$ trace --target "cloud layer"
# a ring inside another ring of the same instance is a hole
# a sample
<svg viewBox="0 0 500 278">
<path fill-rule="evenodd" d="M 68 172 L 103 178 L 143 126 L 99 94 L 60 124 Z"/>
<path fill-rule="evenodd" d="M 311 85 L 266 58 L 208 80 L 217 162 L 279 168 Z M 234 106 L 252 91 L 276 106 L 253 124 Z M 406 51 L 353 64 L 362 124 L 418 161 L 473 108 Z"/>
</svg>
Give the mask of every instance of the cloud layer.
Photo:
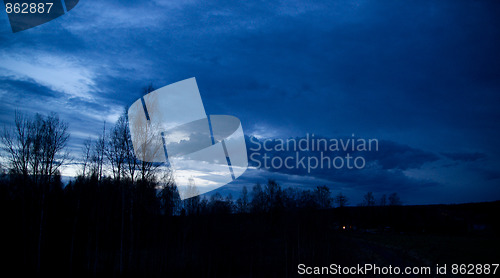
<svg viewBox="0 0 500 278">
<path fill-rule="evenodd" d="M 73 150 L 77 151 L 82 140 L 100 132 L 104 120 L 109 126 L 141 93 L 141 89 L 151 83 L 158 88 L 190 77 L 196 77 L 208 114 L 229 114 L 240 118 L 245 134 L 263 138 L 286 138 L 315 133 L 329 138 L 355 135 L 380 139 L 381 149 L 375 156 L 366 159 L 373 163 L 361 174 L 336 172 L 332 181 L 331 174 L 319 172 L 307 177 L 300 173 L 256 172 L 265 175 L 287 175 L 296 183 L 331 181 L 345 188 L 361 188 L 375 191 L 398 189 L 400 184 L 408 188 L 423 187 L 408 194 L 409 202 L 445 202 L 498 199 L 500 152 L 497 141 L 500 134 L 500 53 L 500 4 L 494 1 L 381 1 L 315 2 L 295 1 L 154 1 L 147 2 L 108 0 L 104 1 L 82 1 L 70 12 L 48 23 L 16 34 L 12 34 L 6 15 L 0 21 L 0 119 L 3 124 L 11 124 L 14 109 L 30 113 L 54 111 L 70 123 Z M 445 194 L 454 188 L 457 193 L 451 197 Z"/>
</svg>

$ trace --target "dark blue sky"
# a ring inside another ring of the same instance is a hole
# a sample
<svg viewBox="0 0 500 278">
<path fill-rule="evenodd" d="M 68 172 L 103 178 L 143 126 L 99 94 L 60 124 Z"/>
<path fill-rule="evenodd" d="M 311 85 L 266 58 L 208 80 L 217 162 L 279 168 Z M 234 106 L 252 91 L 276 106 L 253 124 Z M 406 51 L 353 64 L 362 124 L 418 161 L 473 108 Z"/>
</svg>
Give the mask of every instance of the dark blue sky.
<svg viewBox="0 0 500 278">
<path fill-rule="evenodd" d="M 301 137 L 312 133 L 331 138 L 337 138 L 352 135 L 381 139 L 380 152 L 372 157 L 370 167 L 358 172 L 332 171 L 303 175 L 299 173 L 250 170 L 234 184 L 226 186 L 225 191 L 239 190 L 238 186 L 271 177 L 286 185 L 309 186 L 321 183 L 348 194 L 353 205 L 360 201 L 360 195 L 372 190 L 377 197 L 384 193 L 399 192 L 404 202 L 410 204 L 488 201 L 500 199 L 500 149 L 498 145 L 500 131 L 500 3 L 496 1 L 328 1 L 312 3 L 308 1 L 99 1 L 82 0 L 72 11 L 50 22 L 28 30 L 12 34 L 6 13 L 0 15 L 0 124 L 11 124 L 14 109 L 31 113 L 55 111 L 70 124 L 72 135 L 71 147 L 77 151 L 82 139 L 98 133 L 104 120 L 114 122 L 124 109 L 141 95 L 141 88 L 150 83 L 160 87 L 191 77 L 196 77 L 207 113 L 233 115 L 240 118 L 245 134 L 266 138 Z"/>
</svg>

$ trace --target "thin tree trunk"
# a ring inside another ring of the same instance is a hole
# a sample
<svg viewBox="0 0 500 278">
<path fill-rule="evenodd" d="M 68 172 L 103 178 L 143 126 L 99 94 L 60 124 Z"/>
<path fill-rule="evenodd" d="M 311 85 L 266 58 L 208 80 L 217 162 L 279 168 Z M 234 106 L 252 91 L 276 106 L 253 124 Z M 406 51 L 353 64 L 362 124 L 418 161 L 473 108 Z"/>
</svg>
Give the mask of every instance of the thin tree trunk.
<svg viewBox="0 0 500 278">
<path fill-rule="evenodd" d="M 124 220 L 125 200 L 125 194 L 124 189 L 125 188 L 121 187 L 122 195 L 122 200 L 121 219 L 121 231 L 120 244 L 120 248 L 119 273 L 122 274 L 123 272 L 123 252 L 124 232 Z"/>
<path fill-rule="evenodd" d="M 74 251 L 74 246 L 76 230 L 78 219 L 78 213 L 80 206 L 80 198 L 78 198 L 77 205 L 74 222 L 73 224 L 72 235 L 71 243 L 70 252 L 69 266 L 70 274 L 72 274 L 73 261 Z"/>
<path fill-rule="evenodd" d="M 26 202 L 26 195 L 25 189 L 26 191 L 26 177 L 23 181 L 22 188 L 22 208 L 23 228 L 23 238 L 27 239 L 27 233 L 28 229 L 27 224 Z M 27 265 L 27 249 L 28 247 L 27 240 L 23 240 L 23 265 Z"/>
<path fill-rule="evenodd" d="M 40 211 L 41 209 L 40 215 L 39 234 L 38 242 L 38 246 L 37 267 L 37 272 L 40 273 L 41 263 L 41 255 L 42 235 L 43 228 L 44 214 L 44 200 L 45 196 L 43 188 L 43 185 L 42 187 L 42 191 L 41 206 Z"/>
<path fill-rule="evenodd" d="M 99 243 L 99 237 L 98 228 L 98 224 L 96 224 L 96 238 L 94 254 L 94 262 L 93 271 L 94 277 L 97 273 L 97 268 L 99 256 L 98 257 L 99 253 L 98 251 Z"/>
<path fill-rule="evenodd" d="M 134 238 L 133 227 L 134 229 L 133 222 L 133 199 L 131 196 L 130 201 L 130 238 L 129 257 L 129 265 L 132 265 L 133 254 L 133 250 L 134 244 L 133 245 Z"/>
</svg>

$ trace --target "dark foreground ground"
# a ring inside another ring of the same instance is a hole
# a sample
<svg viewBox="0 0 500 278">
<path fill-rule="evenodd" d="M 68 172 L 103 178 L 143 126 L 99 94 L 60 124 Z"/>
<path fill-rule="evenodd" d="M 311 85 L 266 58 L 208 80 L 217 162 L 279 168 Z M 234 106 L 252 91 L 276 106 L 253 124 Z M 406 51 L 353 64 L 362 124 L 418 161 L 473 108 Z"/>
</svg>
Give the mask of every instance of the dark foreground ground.
<svg viewBox="0 0 500 278">
<path fill-rule="evenodd" d="M 275 211 L 263 214 L 234 214 L 183 216 L 169 216 L 155 215 L 142 219 L 133 219 L 137 226 L 130 226 L 122 235 L 119 213 L 114 215 L 104 212 L 96 212 L 96 219 L 81 216 L 76 220 L 71 211 L 47 210 L 40 251 L 40 261 L 38 261 L 38 246 L 39 232 L 36 225 L 26 225 L 27 219 L 20 219 L 14 208 L 3 210 L 3 222 L 2 253 L 8 257 L 2 261 L 4 271 L 11 269 L 18 274 L 38 274 L 43 274 L 71 276 L 142 277 L 288 277 L 307 276 L 298 274 L 298 265 L 315 266 L 329 266 L 333 264 L 348 266 L 367 263 L 382 266 L 429 266 L 433 268 L 438 264 L 500 263 L 500 245 L 498 215 L 500 202 L 443 206 L 416 206 L 343 208 L 288 212 Z M 437 277 L 460 277 L 451 275 L 441 275 Z"/>
</svg>

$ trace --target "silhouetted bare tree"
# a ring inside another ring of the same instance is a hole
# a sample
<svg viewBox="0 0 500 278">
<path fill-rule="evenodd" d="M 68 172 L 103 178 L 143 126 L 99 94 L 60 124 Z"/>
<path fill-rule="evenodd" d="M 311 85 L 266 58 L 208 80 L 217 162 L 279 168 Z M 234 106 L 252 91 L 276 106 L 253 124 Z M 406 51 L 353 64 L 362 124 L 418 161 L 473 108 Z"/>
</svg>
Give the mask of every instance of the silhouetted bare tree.
<svg viewBox="0 0 500 278">
<path fill-rule="evenodd" d="M 397 206 L 402 205 L 402 203 L 400 199 L 400 198 L 397 193 L 393 193 L 389 196 L 388 200 L 389 198 L 389 205 L 392 206 Z"/>
<path fill-rule="evenodd" d="M 189 181 L 189 185 L 180 192 L 182 197 L 186 198 L 183 201 L 184 208 L 187 215 L 192 215 L 199 214 L 199 210 L 200 200 L 199 191 L 196 186 L 194 180 L 195 179 L 190 178 Z"/>
<path fill-rule="evenodd" d="M 258 183 L 253 186 L 252 191 L 251 211 L 255 213 L 265 212 L 266 208 L 266 197 L 264 193 L 260 184 L 261 183 Z"/>
<path fill-rule="evenodd" d="M 387 204 L 387 199 L 386 194 L 383 194 L 380 199 L 379 204 L 381 206 L 386 206 Z"/>
<path fill-rule="evenodd" d="M 264 194 L 265 192 L 265 197 L 266 201 L 265 206 L 265 210 L 268 211 L 282 210 L 284 208 L 283 197 L 283 192 L 280 185 L 274 180 L 269 179 L 267 185 L 266 183 Z"/>
<path fill-rule="evenodd" d="M 59 169 L 68 159 L 69 155 L 65 150 L 69 138 L 68 125 L 64 122 L 59 120 L 59 117 L 54 113 L 47 116 L 36 114 L 34 119 L 20 113 L 16 112 L 15 117 L 15 125 L 10 129 L 5 127 L 1 139 L 4 146 L 4 150 L 8 153 L 8 159 L 10 163 L 10 168 L 13 173 L 22 175 L 26 178 L 30 175 L 36 183 L 40 184 L 49 182 Z"/>
<path fill-rule="evenodd" d="M 348 204 L 348 200 L 346 196 L 341 192 L 335 197 L 335 203 L 336 203 L 338 207 L 344 207 Z"/>
<path fill-rule="evenodd" d="M 128 154 L 127 144 L 128 136 L 128 126 L 125 115 L 119 116 L 119 118 L 113 129 L 111 131 L 109 135 L 108 142 L 105 149 L 105 154 L 107 158 L 110 163 L 114 179 L 119 183 L 121 179 L 122 175 L 124 171 L 124 165 L 126 161 Z"/>
<path fill-rule="evenodd" d="M 181 202 L 179 193 L 176 185 L 175 184 L 171 170 L 168 167 L 164 172 L 163 176 L 160 183 L 161 189 L 158 196 L 160 200 L 162 212 L 166 215 L 177 215 L 180 211 L 180 206 Z"/>
<path fill-rule="evenodd" d="M 131 136 L 129 127 L 128 129 L 127 127 L 125 136 L 126 138 L 125 145 L 126 143 L 126 171 L 130 179 L 132 184 L 135 182 L 136 178 L 139 161 L 135 154 L 134 149 L 133 142 Z M 128 127 L 129 124 L 128 117 L 124 118 Z"/>
<path fill-rule="evenodd" d="M 323 185 L 324 186 L 317 186 L 314 191 L 316 198 L 318 204 L 320 208 L 330 208 L 332 204 L 332 200 L 330 191 L 328 187 Z"/>
<path fill-rule="evenodd" d="M 46 195 L 49 190 L 50 184 L 56 184 L 60 182 L 59 173 L 59 168 L 65 163 L 69 156 L 65 150 L 69 137 L 68 126 L 65 122 L 61 121 L 55 113 L 45 116 L 37 114 L 32 118 L 16 112 L 15 117 L 14 126 L 12 129 L 4 128 L 4 132 L 2 135 L 2 141 L 7 152 L 11 166 L 11 171 L 16 174 L 21 174 L 25 182 L 30 178 L 38 186 L 40 211 L 39 220 L 38 238 L 37 259 L 37 270 L 40 269 L 41 250 L 43 237 L 46 202 Z"/>
<path fill-rule="evenodd" d="M 82 160 L 82 176 L 84 177 L 86 176 L 88 167 L 91 162 L 92 154 L 92 141 L 90 137 L 83 142 L 82 153 L 83 153 Z"/>
<path fill-rule="evenodd" d="M 17 111 L 15 117 L 14 127 L 9 129 L 5 126 L 1 137 L 4 149 L 7 153 L 7 157 L 10 165 L 10 169 L 11 173 L 24 175 L 22 176 L 27 180 L 30 170 L 30 163 L 32 146 L 33 140 L 32 136 L 33 124 L 32 120 Z"/>
<path fill-rule="evenodd" d="M 243 186 L 241 196 L 237 199 L 236 204 L 236 211 L 239 213 L 248 213 L 250 210 L 250 205 L 248 197 L 248 191 L 246 187 L 247 186 Z"/>
<path fill-rule="evenodd" d="M 369 206 L 367 207 L 374 206 L 375 206 L 375 199 L 372 192 L 368 192 L 368 193 L 364 195 L 363 200 L 363 206 Z"/>
<path fill-rule="evenodd" d="M 92 153 L 91 164 L 91 175 L 97 177 L 98 181 L 101 182 L 104 172 L 105 157 L 106 147 L 106 124 L 107 123 L 103 122 L 103 127 L 102 132 L 96 142 L 94 142 Z"/>
</svg>

